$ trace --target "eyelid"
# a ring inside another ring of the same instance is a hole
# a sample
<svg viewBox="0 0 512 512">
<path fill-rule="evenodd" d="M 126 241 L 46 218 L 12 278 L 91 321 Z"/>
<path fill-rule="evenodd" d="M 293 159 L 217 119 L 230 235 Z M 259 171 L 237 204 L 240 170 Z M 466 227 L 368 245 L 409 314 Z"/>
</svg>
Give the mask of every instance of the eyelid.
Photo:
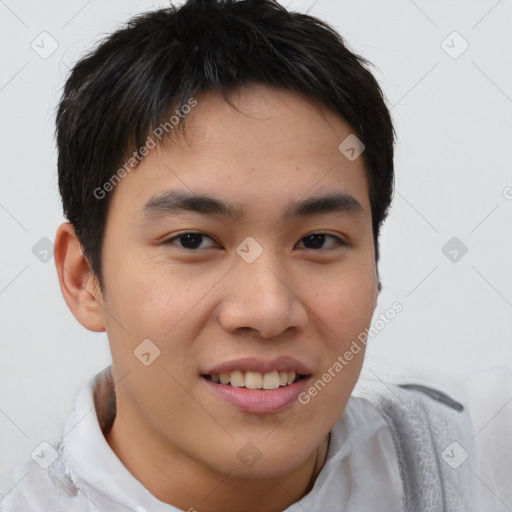
<svg viewBox="0 0 512 512">
<path fill-rule="evenodd" d="M 336 238 L 340 240 L 341 242 L 348 243 L 343 236 L 339 233 L 334 233 L 327 231 L 317 230 L 306 234 L 301 237 L 301 239 L 306 238 L 310 236 L 318 234 L 335 237 Z"/>
<path fill-rule="evenodd" d="M 315 231 L 310 233 L 303 236 L 297 243 L 301 242 L 303 239 L 313 235 L 323 235 L 334 238 L 337 242 L 339 247 L 349 246 L 349 244 L 344 238 L 339 236 L 339 234 L 333 234 L 328 232 L 320 231 Z M 336 247 L 332 247 L 334 248 L 322 249 L 318 250 L 305 248 L 306 250 L 310 250 L 314 252 L 325 252 L 336 249 Z"/>
<path fill-rule="evenodd" d="M 161 241 L 162 245 L 171 245 L 174 240 L 184 235 L 188 234 L 192 234 L 201 235 L 210 239 L 216 243 L 218 243 L 213 237 L 205 233 L 200 231 L 188 230 L 183 231 L 172 235 L 173 236 L 166 237 Z M 199 250 L 188 249 L 177 246 L 179 248 L 191 252 L 199 252 Z"/>
</svg>

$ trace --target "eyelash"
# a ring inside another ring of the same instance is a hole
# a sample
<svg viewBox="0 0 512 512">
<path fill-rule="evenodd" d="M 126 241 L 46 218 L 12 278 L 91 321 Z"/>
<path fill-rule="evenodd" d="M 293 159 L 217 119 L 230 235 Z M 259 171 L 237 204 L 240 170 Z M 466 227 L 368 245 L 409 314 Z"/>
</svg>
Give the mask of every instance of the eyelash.
<svg viewBox="0 0 512 512">
<path fill-rule="evenodd" d="M 189 234 L 198 235 L 209 238 L 213 240 L 211 237 L 201 232 L 185 231 L 171 237 L 163 240 L 161 245 L 175 245 L 173 241 L 183 236 Z M 329 233 L 319 232 L 315 232 L 307 235 L 301 238 L 301 241 L 305 239 L 314 235 L 325 235 L 335 239 L 340 247 L 349 245 L 344 241 L 338 237 Z M 336 250 L 335 246 L 334 248 L 324 249 L 305 249 L 317 252 L 323 252 L 331 250 Z M 195 252 L 200 252 L 202 249 L 191 249 L 183 247 L 177 247 L 186 251 Z"/>
</svg>

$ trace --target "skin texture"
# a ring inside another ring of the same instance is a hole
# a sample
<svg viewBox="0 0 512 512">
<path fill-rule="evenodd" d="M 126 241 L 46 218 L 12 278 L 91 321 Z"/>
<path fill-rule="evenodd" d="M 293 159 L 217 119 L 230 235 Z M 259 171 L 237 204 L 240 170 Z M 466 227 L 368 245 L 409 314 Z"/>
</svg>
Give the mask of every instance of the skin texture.
<svg viewBox="0 0 512 512">
<path fill-rule="evenodd" d="M 370 324 L 378 296 L 368 185 L 362 157 L 350 162 L 337 147 L 353 131 L 345 121 L 293 92 L 260 86 L 241 89 L 235 99 L 238 113 L 217 92 L 197 96 L 198 104 L 186 119 L 186 136 L 151 150 L 142 163 L 115 187 L 109 208 L 103 248 L 104 290 L 99 289 L 70 223 L 59 226 L 55 242 L 55 259 L 64 298 L 78 321 L 91 331 L 107 331 L 112 353 L 118 411 L 107 441 L 125 466 L 158 499 L 187 511 L 191 506 L 202 512 L 281 511 L 305 495 L 325 460 L 329 432 L 343 411 L 359 375 L 365 351 L 361 350 L 308 405 L 295 402 L 280 413 L 246 414 L 213 394 L 200 377 L 201 371 L 235 358 L 254 357 L 267 360 L 286 354 L 311 367 L 314 383 Z M 149 198 L 166 189 L 209 194 L 237 204 L 246 212 L 242 219 L 230 219 L 187 212 L 146 219 L 139 212 Z M 280 220 L 285 206 L 290 201 L 332 192 L 349 193 L 362 204 L 365 214 L 359 217 L 333 213 Z M 148 337 L 161 351 L 150 367 L 142 364 L 132 353 Z M 235 252 L 238 245 L 250 235 L 264 250 L 250 265 Z M 161 242 L 185 231 L 205 233 L 198 249 L 183 249 L 179 237 L 166 246 Z M 236 453 L 250 441 L 261 453 L 261 459 L 250 468 L 242 464 Z M 316 249 L 303 238 L 313 233 L 328 233 L 347 242 L 341 246 L 331 235 Z"/>
</svg>

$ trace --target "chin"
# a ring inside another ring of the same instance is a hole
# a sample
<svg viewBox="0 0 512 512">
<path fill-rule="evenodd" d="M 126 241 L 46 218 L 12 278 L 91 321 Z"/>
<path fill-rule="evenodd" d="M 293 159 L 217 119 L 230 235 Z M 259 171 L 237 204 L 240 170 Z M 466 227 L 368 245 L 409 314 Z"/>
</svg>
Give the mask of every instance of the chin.
<svg viewBox="0 0 512 512">
<path fill-rule="evenodd" d="M 222 457 L 209 461 L 215 470 L 224 474 L 230 474 L 231 478 L 250 479 L 267 479 L 271 476 L 278 478 L 289 474 L 301 466 L 311 454 L 315 447 L 308 451 L 304 445 L 298 447 L 296 442 L 290 442 L 286 447 L 280 442 L 277 446 L 268 439 L 264 441 L 256 442 L 247 441 L 237 442 L 235 451 L 226 450 L 222 451 Z"/>
</svg>

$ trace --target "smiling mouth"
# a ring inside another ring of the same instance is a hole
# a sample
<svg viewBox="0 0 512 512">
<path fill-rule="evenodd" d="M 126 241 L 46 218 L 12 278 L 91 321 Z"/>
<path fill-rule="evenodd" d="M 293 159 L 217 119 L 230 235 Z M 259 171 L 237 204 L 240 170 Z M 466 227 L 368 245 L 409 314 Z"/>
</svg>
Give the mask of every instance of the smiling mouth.
<svg viewBox="0 0 512 512">
<path fill-rule="evenodd" d="M 227 385 L 227 386 L 250 389 L 272 390 L 288 386 L 310 376 L 300 374 L 293 371 L 276 371 L 264 373 L 249 371 L 245 372 L 239 371 L 234 371 L 229 373 L 215 374 L 203 374 L 200 376 L 214 383 Z"/>
</svg>

